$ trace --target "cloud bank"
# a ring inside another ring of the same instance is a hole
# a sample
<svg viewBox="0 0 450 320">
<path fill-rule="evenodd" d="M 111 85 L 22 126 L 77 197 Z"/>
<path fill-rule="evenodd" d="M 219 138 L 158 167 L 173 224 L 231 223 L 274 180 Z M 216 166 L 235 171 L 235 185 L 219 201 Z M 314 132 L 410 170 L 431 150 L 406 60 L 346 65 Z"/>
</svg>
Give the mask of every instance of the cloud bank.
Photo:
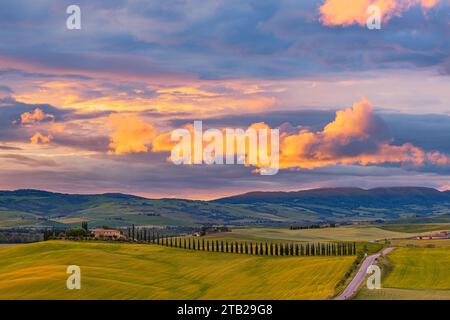
<svg viewBox="0 0 450 320">
<path fill-rule="evenodd" d="M 392 145 L 393 139 L 384 121 L 374 113 L 370 101 L 363 99 L 351 107 L 337 112 L 334 121 L 325 126 L 323 131 L 313 132 L 304 129 L 294 135 L 286 135 L 282 136 L 280 163 L 282 168 L 305 168 L 310 169 L 332 165 L 368 165 L 389 163 L 422 166 L 426 164 L 437 165 L 449 165 L 449 159 L 446 155 L 436 152 L 427 153 L 422 149 L 409 143 L 398 145 Z"/>
</svg>

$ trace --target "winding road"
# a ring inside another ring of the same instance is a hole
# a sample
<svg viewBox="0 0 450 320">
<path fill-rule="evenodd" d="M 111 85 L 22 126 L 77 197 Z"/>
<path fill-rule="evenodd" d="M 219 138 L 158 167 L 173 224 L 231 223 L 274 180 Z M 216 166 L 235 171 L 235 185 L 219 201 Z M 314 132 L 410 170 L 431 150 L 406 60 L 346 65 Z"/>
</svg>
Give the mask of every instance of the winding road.
<svg viewBox="0 0 450 320">
<path fill-rule="evenodd" d="M 341 294 L 334 298 L 334 300 L 345 300 L 349 299 L 354 296 L 357 292 L 362 283 L 366 277 L 366 272 L 368 267 L 376 262 L 380 255 L 385 255 L 391 252 L 395 248 L 385 248 L 380 252 L 369 256 L 364 259 L 360 267 L 355 276 L 349 284 L 344 290 Z"/>
</svg>

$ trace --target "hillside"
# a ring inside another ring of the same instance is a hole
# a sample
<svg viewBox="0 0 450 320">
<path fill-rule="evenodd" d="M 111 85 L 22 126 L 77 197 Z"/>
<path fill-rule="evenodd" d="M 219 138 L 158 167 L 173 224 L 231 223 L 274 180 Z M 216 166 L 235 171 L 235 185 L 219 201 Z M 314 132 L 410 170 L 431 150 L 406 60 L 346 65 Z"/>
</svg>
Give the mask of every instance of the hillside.
<svg viewBox="0 0 450 320">
<path fill-rule="evenodd" d="M 0 299 L 201 299 L 325 299 L 333 295 L 335 285 L 343 278 L 355 257 L 276 257 L 254 256 L 193 251 L 152 245 L 141 245 L 114 243 L 100 243 L 49 241 L 40 243 L 0 248 Z M 81 290 L 67 290 L 65 285 L 67 277 L 66 267 L 73 264 L 81 266 L 82 278 Z"/>
<path fill-rule="evenodd" d="M 133 224 L 144 225 L 184 226 L 189 227 L 210 224 L 253 225 L 284 225 L 294 223 L 343 222 L 367 220 L 399 220 L 407 219 L 426 223 L 427 219 L 437 219 L 450 215 L 450 192 L 441 192 L 434 189 L 424 188 L 405 187 L 403 188 L 380 188 L 368 190 L 353 188 L 320 189 L 292 192 L 255 192 L 209 201 L 174 199 L 148 199 L 131 195 L 119 194 L 75 195 L 33 190 L 0 191 L 0 227 L 32 226 L 45 225 L 67 226 L 79 223 L 84 220 L 94 225 L 124 226 Z"/>
</svg>

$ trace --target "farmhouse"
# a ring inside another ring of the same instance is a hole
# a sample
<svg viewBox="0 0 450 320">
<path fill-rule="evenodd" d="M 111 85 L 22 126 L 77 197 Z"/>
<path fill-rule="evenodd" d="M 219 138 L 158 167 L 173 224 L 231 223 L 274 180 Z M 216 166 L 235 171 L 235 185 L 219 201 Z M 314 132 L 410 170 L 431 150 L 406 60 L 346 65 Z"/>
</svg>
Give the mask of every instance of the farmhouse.
<svg viewBox="0 0 450 320">
<path fill-rule="evenodd" d="M 441 232 L 428 235 L 422 235 L 416 236 L 416 239 L 419 240 L 425 240 L 442 239 L 449 239 L 450 237 L 450 233 L 445 231 L 443 232 Z"/>
<path fill-rule="evenodd" d="M 92 236 L 93 234 L 95 238 L 103 237 L 112 238 L 120 238 L 124 237 L 121 231 L 120 230 L 110 229 L 98 228 L 94 228 L 92 231 Z"/>
</svg>

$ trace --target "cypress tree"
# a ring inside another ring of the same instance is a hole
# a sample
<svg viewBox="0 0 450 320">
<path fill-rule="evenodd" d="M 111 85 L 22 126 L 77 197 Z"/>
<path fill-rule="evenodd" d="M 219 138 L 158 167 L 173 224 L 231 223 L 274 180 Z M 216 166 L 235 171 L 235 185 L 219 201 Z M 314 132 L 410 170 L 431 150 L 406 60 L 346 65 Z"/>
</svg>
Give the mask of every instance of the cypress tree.
<svg viewBox="0 0 450 320">
<path fill-rule="evenodd" d="M 243 244 L 244 243 L 240 242 L 240 254 L 243 254 Z"/>
<path fill-rule="evenodd" d="M 135 238 L 135 226 L 136 225 L 132 224 L 132 239 L 134 242 Z"/>
<path fill-rule="evenodd" d="M 250 247 L 250 254 L 253 255 L 253 244 L 251 241 L 249 245 Z"/>
<path fill-rule="evenodd" d="M 224 250 L 224 244 L 222 240 L 221 242 L 221 251 L 223 254 Z"/>
<path fill-rule="evenodd" d="M 249 253 L 248 246 L 247 242 L 245 242 L 245 254 L 248 254 Z"/>
<path fill-rule="evenodd" d="M 275 243 L 275 255 L 278 256 L 279 254 L 279 244 L 277 243 Z"/>
<path fill-rule="evenodd" d="M 202 250 L 205 251 L 205 241 L 203 237 L 202 242 Z"/>
<path fill-rule="evenodd" d="M 280 256 L 284 256 L 284 244 L 280 244 Z"/>
<path fill-rule="evenodd" d="M 298 256 L 299 256 L 299 247 L 297 243 L 295 246 L 295 255 Z"/>
</svg>

